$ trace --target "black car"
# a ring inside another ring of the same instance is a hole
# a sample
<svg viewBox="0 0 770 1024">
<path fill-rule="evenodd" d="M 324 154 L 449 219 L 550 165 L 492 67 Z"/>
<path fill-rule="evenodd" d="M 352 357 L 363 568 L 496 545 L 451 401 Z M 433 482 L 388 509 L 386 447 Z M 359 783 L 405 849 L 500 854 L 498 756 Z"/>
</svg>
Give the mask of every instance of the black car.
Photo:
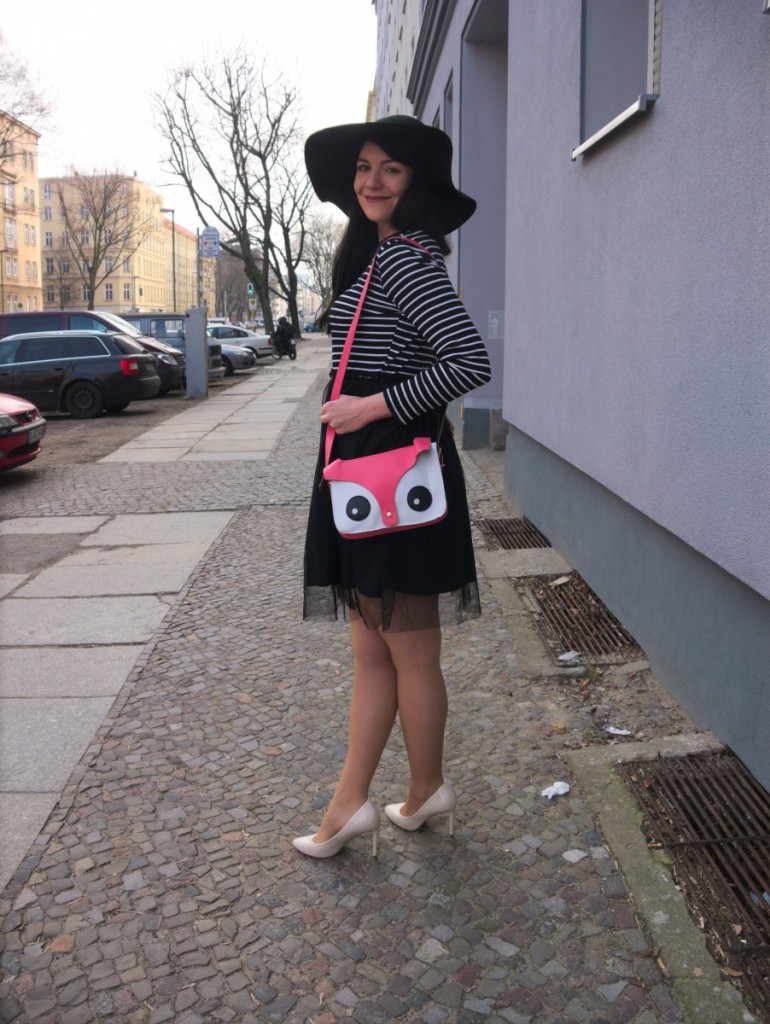
<svg viewBox="0 0 770 1024">
<path fill-rule="evenodd" d="M 64 330 L 116 332 L 128 335 L 156 357 L 157 370 L 161 380 L 161 393 L 185 388 L 185 353 L 153 337 L 147 337 L 133 324 L 129 323 L 120 316 L 112 312 L 81 309 L 63 309 L 59 310 L 44 310 L 8 313 L 0 313 L 0 339 L 6 336 L 31 333 L 47 333 Z"/>
<path fill-rule="evenodd" d="M 152 398 L 159 393 L 161 385 L 154 357 L 128 336 L 120 333 L 74 330 L 12 335 L 0 341 L 0 390 L 26 399 L 45 411 L 65 411 L 75 418 L 93 418 L 105 411 L 115 412 L 123 410 L 131 401 Z"/>
</svg>

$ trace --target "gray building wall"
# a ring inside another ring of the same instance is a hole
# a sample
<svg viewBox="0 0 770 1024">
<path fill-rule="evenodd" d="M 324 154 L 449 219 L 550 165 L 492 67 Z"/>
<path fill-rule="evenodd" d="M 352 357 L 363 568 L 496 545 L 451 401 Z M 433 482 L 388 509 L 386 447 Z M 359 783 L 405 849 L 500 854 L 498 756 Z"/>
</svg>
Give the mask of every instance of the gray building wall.
<svg viewBox="0 0 770 1024">
<path fill-rule="evenodd" d="M 770 697 L 770 288 L 770 21 L 758 0 L 678 0 L 663 9 L 660 97 L 655 104 L 573 163 L 569 153 L 580 142 L 581 0 L 437 0 L 424 11 L 436 16 L 431 35 L 435 52 L 419 45 L 411 84 L 416 114 L 429 122 L 440 116 L 446 83 L 452 80 L 452 122 L 447 126 L 459 151 L 460 184 L 480 201 L 478 214 L 459 234 L 456 271 L 461 291 L 492 352 L 497 374 L 489 388 L 466 399 L 464 440 L 481 443 L 498 406 L 507 425 L 506 488 L 515 506 L 542 529 L 643 645 L 659 679 L 701 725 L 713 729 L 770 789 L 770 746 L 765 739 Z M 504 310 L 503 341 L 494 337 L 498 311 Z"/>
<path fill-rule="evenodd" d="M 568 152 L 578 143 L 580 80 L 580 0 L 540 0 L 537 5 L 511 1 L 510 12 L 506 298 L 507 322 L 503 415 L 512 426 L 507 445 L 507 486 L 516 505 L 540 526 L 643 644 L 660 679 L 700 724 L 714 729 L 745 761 L 764 784 L 770 787 L 770 746 L 766 740 L 770 662 L 770 401 L 770 305 L 766 278 L 770 259 L 770 20 L 753 0 L 680 1 L 664 5 L 661 92 L 655 106 L 573 163 Z"/>
</svg>

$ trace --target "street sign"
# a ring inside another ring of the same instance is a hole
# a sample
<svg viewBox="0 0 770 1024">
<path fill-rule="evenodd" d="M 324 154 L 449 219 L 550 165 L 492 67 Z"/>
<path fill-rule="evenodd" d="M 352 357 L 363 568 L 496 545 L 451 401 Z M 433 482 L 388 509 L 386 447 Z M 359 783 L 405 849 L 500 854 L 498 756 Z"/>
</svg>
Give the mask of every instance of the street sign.
<svg viewBox="0 0 770 1024">
<path fill-rule="evenodd" d="M 257 299 L 253 298 L 252 298 L 248 300 L 248 308 L 251 310 L 256 310 L 257 308 Z"/>
<path fill-rule="evenodd" d="M 219 230 L 215 227 L 206 227 L 201 231 L 200 238 L 200 253 L 202 257 L 218 257 L 220 254 L 220 239 Z"/>
</svg>

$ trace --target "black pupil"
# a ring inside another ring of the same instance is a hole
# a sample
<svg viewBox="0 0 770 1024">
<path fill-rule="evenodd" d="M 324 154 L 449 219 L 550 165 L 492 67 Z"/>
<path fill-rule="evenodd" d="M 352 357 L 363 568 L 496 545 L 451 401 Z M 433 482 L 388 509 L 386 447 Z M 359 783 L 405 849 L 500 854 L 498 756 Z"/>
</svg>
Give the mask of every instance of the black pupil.
<svg viewBox="0 0 770 1024">
<path fill-rule="evenodd" d="M 428 488 L 420 485 L 411 488 L 408 493 L 407 498 L 407 502 L 410 508 L 415 511 L 423 511 L 429 508 L 432 503 L 432 495 Z"/>
<path fill-rule="evenodd" d="M 356 496 L 348 501 L 346 508 L 346 512 L 348 517 L 351 521 L 358 522 L 364 521 L 370 513 L 371 507 L 370 502 L 363 496 Z"/>
</svg>

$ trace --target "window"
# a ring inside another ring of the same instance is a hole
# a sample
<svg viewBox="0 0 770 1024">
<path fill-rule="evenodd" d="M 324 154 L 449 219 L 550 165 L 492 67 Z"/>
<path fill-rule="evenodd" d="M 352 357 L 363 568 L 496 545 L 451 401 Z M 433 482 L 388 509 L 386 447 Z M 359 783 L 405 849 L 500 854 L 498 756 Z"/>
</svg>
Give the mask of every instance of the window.
<svg viewBox="0 0 770 1024">
<path fill-rule="evenodd" d="M 45 296 L 45 301 L 49 303 L 55 302 L 55 290 L 53 286 L 50 285 L 46 287 Z"/>
<path fill-rule="evenodd" d="M 84 205 L 81 207 L 80 214 L 82 220 L 88 220 L 89 212 L 88 207 Z"/>
<path fill-rule="evenodd" d="M 111 273 L 114 268 L 114 260 L 110 258 L 106 258 L 104 262 L 105 269 L 107 273 Z"/>
<path fill-rule="evenodd" d="M 24 242 L 29 245 L 30 237 L 29 224 L 25 223 L 23 227 L 23 232 Z"/>
<path fill-rule="evenodd" d="M 83 336 L 68 339 L 69 348 L 72 355 L 78 357 L 96 356 L 97 357 L 109 354 L 109 351 L 101 340 L 95 337 Z"/>
<path fill-rule="evenodd" d="M 131 287 L 129 283 L 124 283 L 123 288 L 123 297 L 124 301 L 131 301 Z"/>
<path fill-rule="evenodd" d="M 54 272 L 54 261 L 52 257 L 47 257 L 44 262 L 45 270 L 45 275 L 52 275 Z"/>
<path fill-rule="evenodd" d="M 67 303 L 71 301 L 71 287 L 68 285 L 62 285 L 61 292 L 62 303 Z"/>
<path fill-rule="evenodd" d="M 44 234 L 44 247 L 53 248 L 53 233 L 47 230 Z"/>
<path fill-rule="evenodd" d="M 48 205 L 43 207 L 43 219 L 46 221 L 51 221 L 53 218 L 52 211 L 52 207 Z"/>
<path fill-rule="evenodd" d="M 36 226 L 31 224 L 30 229 L 30 243 L 34 245 L 36 242 Z"/>
<path fill-rule="evenodd" d="M 30 189 L 29 194 L 29 204 L 32 209 L 34 209 L 36 204 L 36 200 L 35 193 L 34 189 Z"/>
<path fill-rule="evenodd" d="M 50 200 L 52 196 L 52 188 L 50 184 L 44 184 L 42 191 L 42 198 L 45 200 Z"/>
<path fill-rule="evenodd" d="M 68 257 L 62 257 L 60 260 L 60 269 L 63 274 L 69 274 L 70 270 L 70 262 Z"/>
<path fill-rule="evenodd" d="M 113 286 L 110 282 L 105 285 L 105 300 L 111 302 L 113 299 Z"/>
<path fill-rule="evenodd" d="M 87 303 L 90 299 L 90 288 L 85 283 L 82 287 L 82 293 L 83 301 Z"/>
<path fill-rule="evenodd" d="M 571 153 L 573 160 L 630 118 L 647 109 L 659 92 L 660 64 L 660 36 L 662 0 L 582 0 L 581 106 L 580 143 Z"/>
<path fill-rule="evenodd" d="M 123 262 L 123 272 L 130 273 L 131 271 L 130 259 L 125 259 Z"/>
<path fill-rule="evenodd" d="M 86 246 L 90 244 L 90 234 L 88 230 L 83 230 L 81 233 L 81 241 L 82 245 Z"/>
</svg>

